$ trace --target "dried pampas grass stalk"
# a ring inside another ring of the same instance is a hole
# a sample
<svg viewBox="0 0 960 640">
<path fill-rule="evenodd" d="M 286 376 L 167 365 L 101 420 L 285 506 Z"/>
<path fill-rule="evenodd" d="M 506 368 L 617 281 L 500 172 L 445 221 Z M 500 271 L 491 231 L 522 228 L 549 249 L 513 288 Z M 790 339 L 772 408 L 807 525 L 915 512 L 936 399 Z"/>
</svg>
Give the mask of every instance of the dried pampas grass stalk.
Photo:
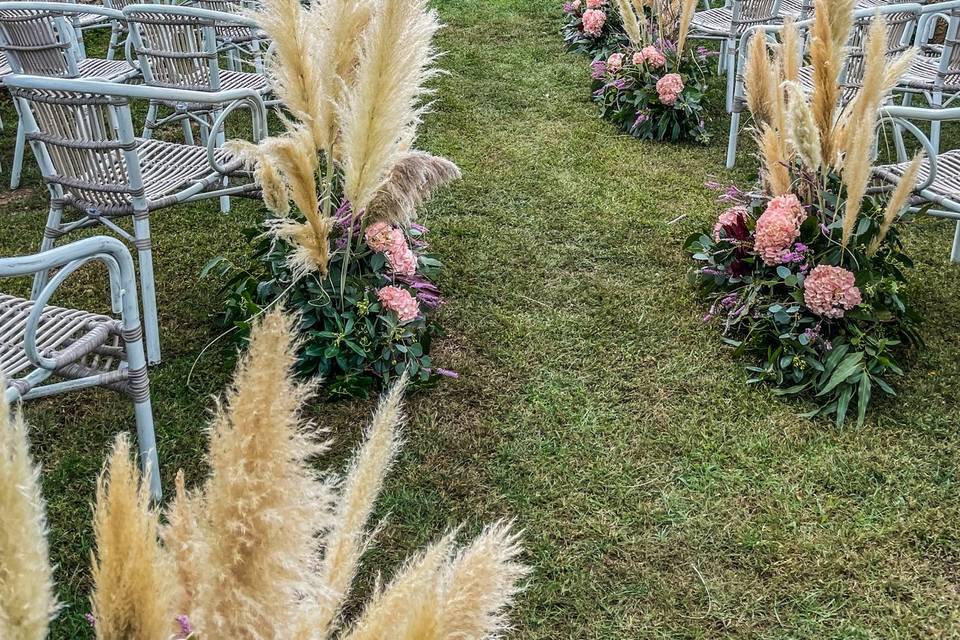
<svg viewBox="0 0 960 640">
<path fill-rule="evenodd" d="M 788 95 L 787 134 L 789 144 L 807 167 L 814 171 L 819 170 L 822 160 L 819 132 L 815 124 L 811 110 L 801 89 L 796 83 L 787 81 L 783 84 Z"/>
<path fill-rule="evenodd" d="M 166 552 L 175 566 L 176 572 L 176 596 L 174 604 L 176 612 L 187 612 L 194 608 L 199 595 L 199 586 L 208 550 L 205 545 L 211 534 L 206 528 L 207 523 L 202 519 L 206 509 L 203 493 L 199 492 L 187 492 L 183 470 L 177 472 L 175 480 L 175 497 L 165 512 L 167 524 L 161 528 L 160 535 Z"/>
<path fill-rule="evenodd" d="M 289 191 L 273 159 L 262 150 L 260 146 L 244 140 L 229 140 L 224 146 L 227 151 L 244 162 L 244 168 L 253 171 L 253 177 L 256 183 L 260 187 L 264 204 L 270 211 L 279 216 L 288 216 L 290 209 L 289 204 L 290 196 Z"/>
<path fill-rule="evenodd" d="M 189 614 L 201 638 L 248 638 L 254 629 L 262 638 L 287 638 L 302 608 L 296 594 L 309 594 L 312 589 L 312 571 L 318 550 L 317 532 L 329 526 L 330 487 L 318 479 L 309 460 L 326 448 L 307 435 L 298 413 L 313 387 L 291 380 L 297 353 L 291 339 L 294 320 L 275 309 L 266 315 L 252 333 L 248 351 L 238 365 L 233 386 L 227 391 L 224 405 L 217 410 L 209 435 L 210 474 L 202 489 L 206 509 L 199 532 L 204 535 L 195 607 Z M 179 496 L 172 507 L 178 508 Z"/>
<path fill-rule="evenodd" d="M 380 7 L 371 20 L 363 36 L 355 83 L 347 89 L 337 107 L 337 113 L 341 126 L 342 168 L 345 194 L 356 215 L 360 215 L 387 179 L 395 164 L 411 146 L 417 125 L 425 108 L 420 102 L 427 91 L 424 84 L 437 73 L 430 67 L 436 55 L 431 41 L 439 26 L 436 13 L 426 7 L 427 0 L 382 0 Z"/>
<path fill-rule="evenodd" d="M 677 43 L 678 51 L 682 53 L 684 49 L 689 33 L 691 22 L 699 0 L 683 0 L 679 21 L 677 39 Z"/>
<path fill-rule="evenodd" d="M 376 499 L 399 446 L 399 429 L 403 419 L 401 403 L 407 380 L 405 374 L 382 399 L 367 430 L 364 444 L 350 463 L 334 515 L 334 524 L 326 538 L 324 555 L 319 575 L 321 584 L 325 587 L 317 607 L 316 629 L 329 629 L 339 613 L 353 581 L 360 559 L 368 543 L 367 526 Z"/>
<path fill-rule="evenodd" d="M 784 146 L 781 135 L 772 127 L 764 124 L 759 139 L 760 150 L 763 161 L 763 178 L 766 182 L 770 193 L 774 196 L 782 195 L 790 191 L 791 183 L 789 172 L 787 165 L 788 158 L 783 155 Z"/>
<path fill-rule="evenodd" d="M 872 20 L 866 40 L 863 78 L 861 88 L 851 105 L 845 111 L 840 124 L 843 156 L 841 176 L 845 186 L 847 197 L 843 220 L 842 246 L 847 246 L 853 234 L 870 178 L 878 112 L 885 95 L 890 88 L 886 86 L 887 70 L 887 46 L 888 32 L 885 19 L 878 15 Z M 900 68 L 916 54 L 911 49 L 892 65 Z"/>
<path fill-rule="evenodd" d="M 630 41 L 635 47 L 643 47 L 644 41 L 639 20 L 631 4 L 628 0 L 616 0 L 616 7 L 621 16 L 623 27 Z"/>
<path fill-rule="evenodd" d="M 96 548 L 92 564 L 94 588 L 91 598 L 97 640 L 126 640 L 133 638 L 148 640 L 168 640 L 174 631 L 176 590 L 173 577 L 173 568 L 159 545 L 157 512 L 150 506 L 150 491 L 132 458 L 127 433 L 117 435 L 111 454 L 98 482 L 94 515 L 94 528 Z"/>
<path fill-rule="evenodd" d="M 324 150 L 329 165 L 337 161 L 334 157 L 340 124 L 336 105 L 341 101 L 344 90 L 354 82 L 362 35 L 374 12 L 375 3 L 370 0 L 315 0 L 309 7 L 307 21 L 314 36 L 311 48 L 303 53 L 318 70 L 323 94 L 319 103 L 319 113 L 314 117 L 321 132 L 317 140 L 317 147 Z"/>
<path fill-rule="evenodd" d="M 273 89 L 290 113 L 309 128 L 319 142 L 325 142 L 326 129 L 319 115 L 323 113 L 322 102 L 325 91 L 320 75 L 324 68 L 303 53 L 314 50 L 316 35 L 304 18 L 304 12 L 300 0 L 265 0 L 259 4 L 259 9 L 252 13 L 252 17 L 267 34 L 272 44 L 272 54 L 268 61 L 268 69 Z"/>
<path fill-rule="evenodd" d="M 899 181 L 886 206 L 878 234 L 873 239 L 867 249 L 867 255 L 872 256 L 876 254 L 889 232 L 893 224 L 903 210 L 916 185 L 920 169 L 923 163 L 924 153 L 917 153 Z"/>
<path fill-rule="evenodd" d="M 385 184 L 377 193 L 369 207 L 371 218 L 388 221 L 395 224 L 408 224 L 414 219 L 417 208 L 430 197 L 435 190 L 461 177 L 460 169 L 450 160 L 419 151 L 409 151 L 398 160 Z"/>
<path fill-rule="evenodd" d="M 812 111 L 815 123 L 818 129 L 821 146 L 821 156 L 826 163 L 832 163 L 834 156 L 833 133 L 836 109 L 841 90 L 839 79 L 845 56 L 845 45 L 853 20 L 854 0 L 834 0 L 830 2 L 821 2 L 814 14 L 814 22 L 812 30 L 811 55 L 813 89 L 812 100 Z"/>
<path fill-rule="evenodd" d="M 518 591 L 517 583 L 529 570 L 516 561 L 520 553 L 519 536 L 508 522 L 499 522 L 490 526 L 469 546 L 458 554 L 449 565 L 444 573 L 439 600 L 440 612 L 438 616 L 440 631 L 435 638 L 481 638 L 490 635 L 499 635 L 508 629 L 504 612 Z"/>
<path fill-rule="evenodd" d="M 41 492 L 38 469 L 34 464 L 30 454 L 27 427 L 20 413 L 12 416 L 7 401 L 0 391 L 0 512 L 2 521 L 0 528 L 0 637 L 12 640 L 41 640 L 47 637 L 50 621 L 54 619 L 60 607 L 55 594 L 52 568 L 49 561 L 45 504 Z M 0 375 L 0 390 L 6 389 L 5 380 Z"/>
<path fill-rule="evenodd" d="M 761 36 L 755 36 L 750 39 L 744 84 L 747 105 L 758 125 L 768 124 L 772 121 L 776 103 L 776 95 L 778 82 L 772 83 L 775 77 L 774 67 L 765 38 Z"/>
<path fill-rule="evenodd" d="M 799 81 L 799 72 L 801 64 L 801 47 L 799 33 L 794 20 L 789 17 L 784 24 L 781 41 L 783 68 L 783 76 L 786 81 L 795 82 Z"/>
</svg>

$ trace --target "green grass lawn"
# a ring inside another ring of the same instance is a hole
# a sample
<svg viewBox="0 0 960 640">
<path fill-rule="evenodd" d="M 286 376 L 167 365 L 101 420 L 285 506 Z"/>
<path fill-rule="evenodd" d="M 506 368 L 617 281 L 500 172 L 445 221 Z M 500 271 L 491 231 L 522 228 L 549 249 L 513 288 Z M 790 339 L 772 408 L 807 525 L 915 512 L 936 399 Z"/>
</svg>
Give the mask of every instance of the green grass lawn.
<svg viewBox="0 0 960 640">
<path fill-rule="evenodd" d="M 379 506 L 388 523 L 369 559 L 364 585 L 380 570 L 391 572 L 407 554 L 461 521 L 469 534 L 500 516 L 514 516 L 526 532 L 526 560 L 535 570 L 514 614 L 517 638 L 943 638 L 960 636 L 960 432 L 960 266 L 948 263 L 952 225 L 926 218 L 911 225 L 906 238 L 916 260 L 911 293 L 926 316 L 927 347 L 898 385 L 899 398 L 876 403 L 863 427 L 798 418 L 809 406 L 776 398 L 765 388 L 747 388 L 741 366 L 722 345 L 687 283 L 683 238 L 713 221 L 718 208 L 703 182 L 712 178 L 749 184 L 753 162 L 745 143 L 738 173 L 723 171 L 726 119 L 717 113 L 714 142 L 705 148 L 638 142 L 600 122 L 589 99 L 587 60 L 564 53 L 558 31 L 559 3 L 548 0 L 437 0 L 446 28 L 440 38 L 445 70 L 419 146 L 457 161 L 465 178 L 432 202 L 422 216 L 446 269 L 440 283 L 448 300 L 439 317 L 448 335 L 437 346 L 434 362 L 460 372 L 461 379 L 411 397 L 405 448 Z M 226 217 L 211 202 L 159 212 L 153 217 L 164 364 L 150 372 L 165 488 L 181 466 L 192 481 L 204 475 L 204 427 L 215 393 L 227 382 L 235 358 L 231 348 L 201 349 L 219 333 L 211 318 L 221 303 L 216 281 L 197 278 L 211 256 L 243 257 L 242 229 L 260 216 L 254 203 L 240 201 Z M 49 505 L 51 540 L 60 595 L 69 606 L 56 624 L 55 638 L 91 637 L 82 614 L 89 610 L 90 505 L 97 471 L 115 432 L 134 425 L 130 403 L 104 390 L 26 404 Z M 0 254 L 28 253 L 38 247 L 47 199 L 31 165 L 24 193 L 5 194 L 0 219 Z M 339 464 L 356 441 L 372 401 L 343 401 L 310 407 L 339 443 L 331 462 Z M 69 281 L 64 301 L 89 307 L 105 300 L 104 274 L 90 270 Z M 9 167 L 15 118 L 4 98 L 3 165 Z M 26 282 L 4 282 L 5 290 L 25 291 Z"/>
</svg>

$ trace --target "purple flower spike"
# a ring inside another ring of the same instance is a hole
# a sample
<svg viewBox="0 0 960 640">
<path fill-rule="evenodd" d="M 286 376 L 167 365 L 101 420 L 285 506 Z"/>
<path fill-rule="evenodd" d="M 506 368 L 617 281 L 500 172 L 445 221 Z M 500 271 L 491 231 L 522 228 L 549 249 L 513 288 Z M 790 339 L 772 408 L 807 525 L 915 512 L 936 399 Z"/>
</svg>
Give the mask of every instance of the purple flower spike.
<svg viewBox="0 0 960 640">
<path fill-rule="evenodd" d="M 188 616 L 182 614 L 174 617 L 180 628 L 180 632 L 179 639 L 181 640 L 189 637 L 193 632 L 193 628 Z"/>
<path fill-rule="evenodd" d="M 92 628 L 95 628 L 96 621 L 92 613 L 85 613 L 84 616 L 85 619 Z"/>
<path fill-rule="evenodd" d="M 450 378 L 455 379 L 459 379 L 459 374 L 454 371 L 440 368 L 436 368 L 436 373 L 441 376 Z"/>
</svg>

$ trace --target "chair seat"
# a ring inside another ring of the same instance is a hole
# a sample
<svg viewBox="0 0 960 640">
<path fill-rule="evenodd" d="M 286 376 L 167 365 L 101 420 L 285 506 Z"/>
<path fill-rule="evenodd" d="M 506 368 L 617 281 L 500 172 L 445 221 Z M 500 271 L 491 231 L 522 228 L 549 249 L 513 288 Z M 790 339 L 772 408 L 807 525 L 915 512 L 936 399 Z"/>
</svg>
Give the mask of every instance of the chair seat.
<svg viewBox="0 0 960 640">
<path fill-rule="evenodd" d="M 77 65 L 80 77 L 85 79 L 98 78 L 113 80 L 136 74 L 136 70 L 124 60 L 110 60 L 98 58 L 86 58 L 78 61 Z"/>
<path fill-rule="evenodd" d="M 13 72 L 10 66 L 7 61 L 5 53 L 0 52 L 0 76 L 8 75 Z"/>
<path fill-rule="evenodd" d="M 901 80 L 901 84 L 914 89 L 931 91 L 937 88 L 940 64 L 940 58 L 919 56 L 914 61 L 911 67 Z M 949 70 L 942 78 L 941 90 L 948 92 L 960 92 L 960 70 Z"/>
<path fill-rule="evenodd" d="M 83 345 L 82 353 L 87 354 L 107 345 L 120 334 L 120 323 L 111 317 L 78 310 L 46 306 L 38 323 L 37 342 L 41 355 L 48 356 L 55 352 L 62 352 L 72 345 Z M 36 367 L 28 360 L 25 350 L 25 330 L 27 319 L 33 307 L 32 301 L 0 293 L 0 372 L 7 380 L 7 386 L 12 386 L 14 376 Z"/>
<path fill-rule="evenodd" d="M 145 195 L 149 201 L 156 201 L 175 194 L 196 181 L 208 177 L 214 173 L 208 161 L 206 147 L 181 144 L 154 139 L 138 139 Z M 216 149 L 214 155 L 219 163 L 228 164 L 232 156 L 223 149 Z"/>
<path fill-rule="evenodd" d="M 221 88 L 224 90 L 241 89 L 241 88 L 250 89 L 262 94 L 268 93 L 270 90 L 269 81 L 266 75 L 267 74 L 235 71 L 226 71 L 220 70 L 220 76 Z"/>
<path fill-rule="evenodd" d="M 960 150 L 951 150 L 937 155 L 937 169 L 935 179 L 927 190 L 933 194 L 937 202 L 949 201 L 960 205 Z M 874 169 L 875 175 L 884 181 L 895 184 L 901 179 L 911 162 L 905 162 L 897 164 L 880 166 Z M 919 171 L 918 184 L 923 182 L 929 177 L 929 162 L 925 162 Z"/>
</svg>

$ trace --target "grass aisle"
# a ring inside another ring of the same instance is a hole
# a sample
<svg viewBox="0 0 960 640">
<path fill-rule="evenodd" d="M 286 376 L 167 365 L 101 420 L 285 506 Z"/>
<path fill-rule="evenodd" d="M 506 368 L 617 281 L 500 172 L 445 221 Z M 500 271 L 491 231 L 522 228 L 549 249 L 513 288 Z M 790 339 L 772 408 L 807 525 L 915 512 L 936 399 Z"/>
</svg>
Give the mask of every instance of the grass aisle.
<svg viewBox="0 0 960 640">
<path fill-rule="evenodd" d="M 461 380 L 412 397 L 404 450 L 379 509 L 390 519 L 367 564 L 391 572 L 405 555 L 460 521 L 474 533 L 484 522 L 509 513 L 524 527 L 533 579 L 514 614 L 520 638 L 934 638 L 960 635 L 960 537 L 958 391 L 960 387 L 960 266 L 947 264 L 952 229 L 946 223 L 922 220 L 907 235 L 917 261 L 912 291 L 926 315 L 928 347 L 899 386 L 900 398 L 876 405 L 865 426 L 840 428 L 795 417 L 806 408 L 744 385 L 745 375 L 701 317 L 685 278 L 684 237 L 712 221 L 717 211 L 704 180 L 750 177 L 722 172 L 724 135 L 705 148 L 642 143 L 619 135 L 597 119 L 588 98 L 586 61 L 563 53 L 557 31 L 559 4 L 550 0 L 437 0 L 447 27 L 440 39 L 446 70 L 420 146 L 458 161 L 465 179 L 431 203 L 423 219 L 447 268 L 441 283 L 449 302 L 441 314 L 447 332 L 434 361 L 461 372 Z M 213 394 L 228 380 L 233 358 L 215 348 L 199 361 L 188 390 L 185 377 L 203 347 L 218 333 L 208 317 L 219 305 L 216 282 L 195 277 L 211 255 L 243 256 L 242 227 L 257 217 L 256 207 L 243 202 L 226 218 L 210 203 L 161 212 L 154 219 L 165 365 L 151 372 L 165 487 L 179 466 L 194 480 L 203 473 L 204 426 Z M 129 404 L 105 391 L 27 404 L 51 514 L 52 544 L 61 594 L 70 605 L 57 626 L 56 638 L 90 638 L 85 621 L 93 480 L 114 432 L 133 424 Z M 29 194 L 5 204 L 0 222 L 0 253 L 30 252 L 40 239 L 45 199 L 34 172 Z M 339 457 L 356 444 L 369 401 L 316 406 L 315 413 L 337 439 Z M 103 300 L 103 273 L 86 272 L 68 287 L 67 302 L 87 305 Z M 6 101 L 3 140 L 9 150 L 15 121 Z"/>
</svg>

